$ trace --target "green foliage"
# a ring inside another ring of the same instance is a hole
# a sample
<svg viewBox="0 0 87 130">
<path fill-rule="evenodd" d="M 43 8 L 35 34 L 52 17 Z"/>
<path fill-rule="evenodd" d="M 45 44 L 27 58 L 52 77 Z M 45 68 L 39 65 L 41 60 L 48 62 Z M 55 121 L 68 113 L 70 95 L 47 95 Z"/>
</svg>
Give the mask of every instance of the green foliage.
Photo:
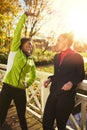
<svg viewBox="0 0 87 130">
<path fill-rule="evenodd" d="M 84 62 L 84 67 L 86 74 L 87 72 L 87 52 L 81 52 L 83 53 L 79 53 L 83 56 Z"/>
<path fill-rule="evenodd" d="M 7 55 L 5 54 L 0 54 L 0 63 L 5 64 L 7 64 Z"/>
<path fill-rule="evenodd" d="M 82 52 L 80 53 L 83 57 L 87 57 L 87 52 Z"/>
<path fill-rule="evenodd" d="M 43 53 L 41 49 L 35 48 L 35 51 L 33 55 L 34 56 L 34 60 L 37 62 L 46 61 L 46 62 L 52 60 L 54 56 L 55 53 L 51 51 L 47 50 Z"/>
<path fill-rule="evenodd" d="M 37 66 L 37 70 L 42 71 L 48 72 L 49 73 L 53 73 L 54 72 L 54 68 L 53 65 L 47 65 L 49 66 L 45 65 L 47 66 Z"/>
<path fill-rule="evenodd" d="M 18 7 L 18 0 L 0 0 L 0 14 L 7 14 L 7 13 L 12 12 L 12 13 L 17 13 L 17 10 L 18 10 L 17 7 Z M 16 8 L 14 9 L 14 7 Z M 15 11 L 14 11 L 15 10 Z"/>
<path fill-rule="evenodd" d="M 14 18 L 17 14 L 20 9 L 21 11 L 21 9 L 18 3 L 18 0 L 0 0 L 0 51 L 1 53 L 1 49 L 5 48 L 9 50 L 10 43 L 12 32 L 13 26 L 13 22 Z"/>
</svg>

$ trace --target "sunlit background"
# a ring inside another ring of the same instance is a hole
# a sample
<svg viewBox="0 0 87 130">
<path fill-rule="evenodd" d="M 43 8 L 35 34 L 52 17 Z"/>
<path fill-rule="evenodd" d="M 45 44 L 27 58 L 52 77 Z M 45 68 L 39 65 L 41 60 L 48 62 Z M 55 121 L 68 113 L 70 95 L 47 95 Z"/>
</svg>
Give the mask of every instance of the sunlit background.
<svg viewBox="0 0 87 130">
<path fill-rule="evenodd" d="M 75 34 L 75 38 L 79 40 L 87 41 L 87 0 L 54 0 L 53 3 L 52 7 L 54 11 L 54 12 L 51 17 L 49 21 L 48 22 L 48 23 L 52 23 L 48 26 L 50 27 L 56 30 L 55 31 L 55 32 L 57 36 L 59 32 L 60 33 L 64 32 L 73 31 Z"/>
<path fill-rule="evenodd" d="M 87 41 L 87 0 L 49 0 L 52 1 L 51 7 L 53 11 L 53 13 L 48 15 L 48 19 L 45 24 L 42 28 L 43 33 L 46 35 L 50 34 L 48 33 L 52 31 L 56 32 L 55 33 L 55 36 L 58 36 L 60 33 L 65 32 L 73 31 L 75 35 L 75 38 L 78 40 Z M 24 6 L 24 3 L 21 2 L 23 6 Z"/>
<path fill-rule="evenodd" d="M 45 36 L 50 35 L 50 32 L 54 32 L 56 38 L 60 33 L 66 32 L 73 31 L 75 35 L 75 37 L 77 40 L 81 40 L 86 42 L 87 40 L 87 13 L 86 15 L 87 11 L 87 0 L 50 0 L 51 4 L 52 13 L 46 14 L 44 14 L 48 16 L 47 17 L 45 24 L 42 26 L 41 30 Z M 22 6 L 25 6 L 25 2 L 24 4 L 23 0 L 18 0 L 21 2 Z"/>
</svg>

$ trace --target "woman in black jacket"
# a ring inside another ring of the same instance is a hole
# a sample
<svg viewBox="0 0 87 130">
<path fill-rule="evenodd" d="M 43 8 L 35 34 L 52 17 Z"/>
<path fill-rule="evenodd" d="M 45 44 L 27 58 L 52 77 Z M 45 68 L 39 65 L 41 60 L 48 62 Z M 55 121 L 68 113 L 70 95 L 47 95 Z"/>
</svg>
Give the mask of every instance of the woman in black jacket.
<svg viewBox="0 0 87 130">
<path fill-rule="evenodd" d="M 54 73 L 53 75 L 48 77 L 48 78 L 44 83 L 44 85 L 46 88 L 51 81 L 50 93 L 48 97 L 44 111 L 43 120 L 43 129 L 46 130 L 54 130 L 54 124 L 55 118 L 57 124 L 58 130 L 65 130 L 66 128 L 66 124 L 70 114 L 72 111 L 75 104 L 75 100 L 76 88 L 77 84 L 82 81 L 85 77 L 84 66 L 84 64 L 82 56 L 74 51 L 70 48 L 73 43 L 73 35 L 70 33 L 63 33 L 65 34 L 61 34 L 58 39 L 56 45 L 56 51 L 59 52 L 55 55 L 54 60 Z"/>
</svg>

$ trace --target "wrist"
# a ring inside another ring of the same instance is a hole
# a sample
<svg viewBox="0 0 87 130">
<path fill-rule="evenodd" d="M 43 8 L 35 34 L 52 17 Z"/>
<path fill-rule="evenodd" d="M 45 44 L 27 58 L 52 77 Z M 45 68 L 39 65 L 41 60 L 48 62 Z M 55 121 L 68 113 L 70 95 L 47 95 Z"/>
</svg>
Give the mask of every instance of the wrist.
<svg viewBox="0 0 87 130">
<path fill-rule="evenodd" d="M 48 78 L 48 81 L 51 82 L 51 78 Z"/>
<path fill-rule="evenodd" d="M 28 16 L 28 13 L 27 12 L 23 13 L 27 16 Z"/>
</svg>

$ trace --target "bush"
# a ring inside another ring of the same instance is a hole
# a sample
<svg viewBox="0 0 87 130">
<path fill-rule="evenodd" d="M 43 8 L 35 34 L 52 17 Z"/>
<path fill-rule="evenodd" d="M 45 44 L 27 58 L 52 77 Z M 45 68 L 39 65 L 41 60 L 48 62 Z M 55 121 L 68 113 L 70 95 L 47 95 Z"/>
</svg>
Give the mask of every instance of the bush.
<svg viewBox="0 0 87 130">
<path fill-rule="evenodd" d="M 7 55 L 5 54 L 0 54 L 0 63 L 5 64 L 7 64 Z"/>
</svg>

